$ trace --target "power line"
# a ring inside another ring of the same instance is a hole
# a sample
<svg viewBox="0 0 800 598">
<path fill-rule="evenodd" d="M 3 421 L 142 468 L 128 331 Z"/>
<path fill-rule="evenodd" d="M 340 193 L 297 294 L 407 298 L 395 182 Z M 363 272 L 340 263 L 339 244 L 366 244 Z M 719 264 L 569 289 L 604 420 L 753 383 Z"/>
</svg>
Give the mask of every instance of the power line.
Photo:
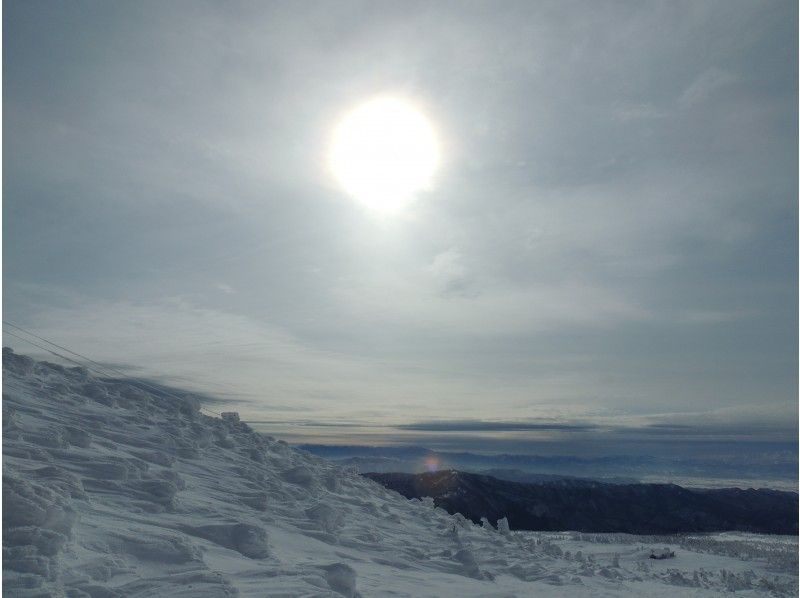
<svg viewBox="0 0 800 598">
<path fill-rule="evenodd" d="M 45 347 L 28 339 L 9 331 L 5 331 L 5 333 L 11 336 L 28 343 L 34 346 L 60 358 L 82 367 L 86 367 L 84 364 L 68 357 Z M 108 374 L 104 372 L 99 372 L 104 375 Z"/>
<path fill-rule="evenodd" d="M 23 333 L 33 337 L 55 347 L 87 361 L 104 371 L 104 375 L 107 375 L 106 370 L 122 375 L 123 377 L 127 377 L 127 374 L 110 366 L 99 363 L 86 356 L 73 351 L 67 348 L 57 344 L 34 333 L 3 319 L 3 324 L 11 327 Z M 65 358 L 64 356 L 59 355 L 60 357 Z"/>
<path fill-rule="evenodd" d="M 16 334 L 6 330 L 5 333 L 69 362 L 93 371 L 103 376 L 111 378 L 109 372 L 120 374 L 127 379 L 127 374 L 110 367 L 106 368 L 88 358 L 84 358 L 88 361 L 96 365 L 92 367 L 64 355 Z M 159 388 L 138 379 L 134 383 L 149 389 L 154 392 L 174 398 L 180 401 L 184 401 L 184 398 Z M 29 332 L 32 336 L 52 345 L 62 349 L 74 355 L 80 355 L 70 350 Z M 221 414 L 202 406 L 199 408 L 220 417 Z M 14 327 L 26 333 L 28 332 L 16 326 L 15 325 Z"/>
<path fill-rule="evenodd" d="M 28 343 L 40 349 L 76 365 L 92 370 L 104 376 L 111 377 L 108 372 L 112 372 L 125 378 L 129 378 L 128 374 L 116 368 L 101 364 L 92 359 L 58 344 L 27 330 L 8 321 L 3 320 L 3 324 L 11 327 L 21 332 L 68 353 L 78 357 L 94 365 L 94 368 L 83 363 L 59 353 L 10 331 L 6 330 L 5 333 L 13 337 Z M 183 401 L 186 397 L 181 397 L 172 393 L 143 381 L 136 379 L 134 383 L 161 394 Z M 204 410 L 217 416 L 221 416 L 221 414 L 201 405 L 200 409 Z"/>
<path fill-rule="evenodd" d="M 7 381 L 3 381 L 3 390 L 9 388 L 18 392 L 30 392 L 30 389 L 26 388 L 21 385 L 13 384 L 6 380 Z"/>
</svg>

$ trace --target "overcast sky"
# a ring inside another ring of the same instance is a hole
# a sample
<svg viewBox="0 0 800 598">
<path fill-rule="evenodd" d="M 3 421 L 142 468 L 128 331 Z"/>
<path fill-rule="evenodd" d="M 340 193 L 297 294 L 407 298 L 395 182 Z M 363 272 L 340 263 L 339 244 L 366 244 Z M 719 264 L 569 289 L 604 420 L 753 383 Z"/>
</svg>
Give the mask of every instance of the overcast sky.
<svg viewBox="0 0 800 598">
<path fill-rule="evenodd" d="M 519 434 L 586 434 L 586 425 L 718 425 L 736 436 L 756 429 L 761 439 L 792 438 L 797 423 L 797 5 L 790 1 L 588 2 L 56 2 L 4 1 L 3 317 L 95 359 L 223 398 L 246 418 L 314 423 L 411 424 L 415 434 L 436 432 Z M 432 188 L 396 215 L 380 217 L 346 195 L 325 169 L 325 149 L 338 118 L 366 99 L 387 93 L 411 99 L 423 109 L 441 136 L 442 164 Z M 487 422 L 557 423 L 560 428 L 492 429 Z M 37 351 L 7 335 L 4 342 L 30 354 Z"/>
</svg>

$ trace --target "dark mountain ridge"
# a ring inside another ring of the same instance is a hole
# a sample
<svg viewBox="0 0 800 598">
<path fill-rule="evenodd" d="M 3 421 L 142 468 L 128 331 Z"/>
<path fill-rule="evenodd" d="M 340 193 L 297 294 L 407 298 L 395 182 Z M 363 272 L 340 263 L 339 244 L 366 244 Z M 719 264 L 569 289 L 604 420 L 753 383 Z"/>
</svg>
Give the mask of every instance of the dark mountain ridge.
<svg viewBox="0 0 800 598">
<path fill-rule="evenodd" d="M 477 523 L 483 516 L 493 522 L 506 516 L 512 529 L 544 531 L 618 532 L 636 534 L 669 534 L 673 533 L 735 531 L 777 534 L 798 534 L 798 493 L 764 489 L 690 489 L 670 484 L 606 484 L 601 482 L 565 484 L 563 480 L 555 482 L 521 483 L 498 479 L 491 476 L 449 470 L 422 474 L 390 473 L 370 473 L 362 474 L 409 498 L 432 497 L 436 505 L 452 513 L 458 512 Z"/>
</svg>

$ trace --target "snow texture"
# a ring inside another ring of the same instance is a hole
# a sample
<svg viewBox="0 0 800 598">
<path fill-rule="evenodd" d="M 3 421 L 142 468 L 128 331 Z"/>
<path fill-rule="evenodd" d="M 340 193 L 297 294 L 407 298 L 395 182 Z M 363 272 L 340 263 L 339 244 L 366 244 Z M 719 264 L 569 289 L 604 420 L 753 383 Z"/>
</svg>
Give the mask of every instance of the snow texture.
<svg viewBox="0 0 800 598">
<path fill-rule="evenodd" d="M 431 500 L 408 500 L 355 473 L 253 431 L 233 413 L 218 419 L 201 414 L 198 401 L 151 393 L 127 381 L 94 378 L 86 370 L 38 362 L 5 350 L 3 417 L 3 590 L 7 596 L 90 598 L 162 596 L 185 597 L 261 596 L 459 596 L 715 596 L 736 591 L 738 596 L 797 595 L 797 538 L 733 534 L 643 537 L 612 534 L 540 533 L 509 530 L 507 520 L 477 525 L 435 507 Z M 654 547 L 675 551 L 675 557 L 662 561 L 648 558 Z"/>
</svg>

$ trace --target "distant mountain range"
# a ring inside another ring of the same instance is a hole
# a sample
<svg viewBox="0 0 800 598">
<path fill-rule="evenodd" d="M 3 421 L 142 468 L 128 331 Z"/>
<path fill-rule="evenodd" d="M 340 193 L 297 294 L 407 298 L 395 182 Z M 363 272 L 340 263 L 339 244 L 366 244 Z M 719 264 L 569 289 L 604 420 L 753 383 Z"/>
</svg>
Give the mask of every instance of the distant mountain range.
<svg viewBox="0 0 800 598">
<path fill-rule="evenodd" d="M 492 523 L 506 516 L 512 529 L 547 531 L 618 532 L 637 534 L 667 534 L 687 532 L 737 531 L 778 534 L 798 534 L 798 493 L 762 489 L 689 489 L 670 484 L 610 484 L 589 480 L 558 478 L 540 480 L 535 483 L 523 483 L 498 479 L 492 476 L 448 470 L 421 474 L 395 473 L 369 473 L 363 474 L 408 498 L 432 497 L 436 505 L 452 513 L 459 513 L 477 523 L 485 516 Z"/>
<path fill-rule="evenodd" d="M 741 455 L 714 453 L 701 457 L 690 457 L 667 454 L 651 455 L 612 455 L 589 457 L 566 455 L 482 454 L 467 452 L 436 451 L 420 446 L 378 446 L 305 444 L 297 447 L 345 466 L 354 466 L 361 472 L 387 473 L 391 472 L 420 473 L 434 469 L 452 469 L 484 474 L 511 481 L 535 482 L 550 476 L 560 478 L 585 478 L 610 483 L 663 482 L 695 487 L 765 487 L 792 491 L 798 488 L 797 475 L 798 460 L 796 451 L 780 450 L 764 446 L 764 452 Z"/>
</svg>

